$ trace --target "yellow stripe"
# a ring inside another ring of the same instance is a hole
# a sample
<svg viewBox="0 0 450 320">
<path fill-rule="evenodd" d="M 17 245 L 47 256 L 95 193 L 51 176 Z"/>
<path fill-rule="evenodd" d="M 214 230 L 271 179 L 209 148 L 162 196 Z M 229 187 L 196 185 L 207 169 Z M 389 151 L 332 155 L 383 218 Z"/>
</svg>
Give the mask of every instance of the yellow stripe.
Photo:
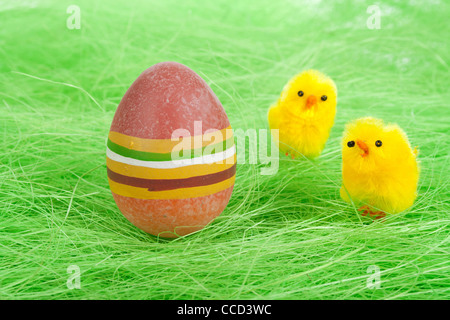
<svg viewBox="0 0 450 320">
<path fill-rule="evenodd" d="M 158 153 L 170 153 L 176 145 L 183 143 L 190 144 L 193 148 L 198 146 L 193 141 L 201 138 L 202 142 L 202 147 L 220 142 L 232 137 L 233 136 L 231 126 L 224 129 L 219 130 L 203 135 L 186 137 L 181 139 L 178 141 L 173 141 L 170 139 L 146 139 L 125 135 L 111 130 L 109 134 L 109 139 L 113 142 L 129 149 L 140 151 Z M 212 139 L 219 131 L 221 135 L 221 139 L 216 141 Z M 186 138 L 189 141 L 185 141 Z"/>
<path fill-rule="evenodd" d="M 199 187 L 185 188 L 163 191 L 147 191 L 149 189 L 130 186 L 115 182 L 108 178 L 111 191 L 116 194 L 128 197 L 140 199 L 183 199 L 200 197 L 210 195 L 226 189 L 234 185 L 235 180 L 235 176 L 218 183 Z"/>
<path fill-rule="evenodd" d="M 111 170 L 122 175 L 139 178 L 148 179 L 180 179 L 215 173 L 225 170 L 233 166 L 236 162 L 236 153 L 234 155 L 222 161 L 210 164 L 204 164 L 194 165 L 170 169 L 160 169 L 136 166 L 115 161 L 107 157 L 106 159 L 107 167 Z"/>
</svg>

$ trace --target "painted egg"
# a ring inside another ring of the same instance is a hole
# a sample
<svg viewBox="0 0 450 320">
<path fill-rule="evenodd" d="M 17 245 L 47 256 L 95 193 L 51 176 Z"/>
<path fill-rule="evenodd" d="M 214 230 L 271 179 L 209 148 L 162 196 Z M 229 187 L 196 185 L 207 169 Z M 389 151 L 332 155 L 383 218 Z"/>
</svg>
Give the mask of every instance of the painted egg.
<svg viewBox="0 0 450 320">
<path fill-rule="evenodd" d="M 236 167 L 236 158 L 233 134 L 228 118 L 219 100 L 203 79 L 188 67 L 174 62 L 164 62 L 155 65 L 144 71 L 126 92 L 119 105 L 112 122 L 107 143 L 107 172 L 110 188 L 117 206 L 127 219 L 137 227 L 151 234 L 171 238 L 188 234 L 201 229 L 219 215 L 228 204 L 234 186 Z"/>
</svg>

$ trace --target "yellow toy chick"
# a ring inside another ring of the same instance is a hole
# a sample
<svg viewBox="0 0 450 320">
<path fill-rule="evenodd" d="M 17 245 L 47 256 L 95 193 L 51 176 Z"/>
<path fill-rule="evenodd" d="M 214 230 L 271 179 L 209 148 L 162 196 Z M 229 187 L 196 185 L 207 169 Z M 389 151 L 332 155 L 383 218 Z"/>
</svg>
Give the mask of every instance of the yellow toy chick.
<svg viewBox="0 0 450 320">
<path fill-rule="evenodd" d="M 308 158 L 314 158 L 319 156 L 322 151 L 329 136 L 330 130 L 333 125 L 336 112 L 337 96 L 337 89 L 333 80 L 317 70 L 307 70 L 293 77 L 285 86 L 278 101 L 270 107 L 268 114 L 269 125 L 270 129 L 279 129 L 279 135 L 278 140 L 274 137 L 280 150 L 288 156 L 290 155 L 294 158 L 302 155 Z"/>
<path fill-rule="evenodd" d="M 341 196 L 345 201 L 350 202 L 350 197 L 357 206 L 362 205 L 359 209 L 365 215 L 369 214 L 379 218 L 383 217 L 388 213 L 397 213 L 405 210 L 412 206 L 417 196 L 417 188 L 419 176 L 419 167 L 417 159 L 417 149 L 412 149 L 405 133 L 400 127 L 394 124 L 385 125 L 382 120 L 367 117 L 355 120 L 347 124 L 343 137 L 342 148 L 342 164 L 343 185 L 340 191 Z"/>
</svg>

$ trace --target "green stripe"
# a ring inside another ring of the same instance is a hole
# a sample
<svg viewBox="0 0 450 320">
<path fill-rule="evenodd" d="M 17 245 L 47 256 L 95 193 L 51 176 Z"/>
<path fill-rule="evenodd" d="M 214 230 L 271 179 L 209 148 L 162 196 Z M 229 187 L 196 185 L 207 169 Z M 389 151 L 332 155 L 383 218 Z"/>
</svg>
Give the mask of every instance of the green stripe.
<svg viewBox="0 0 450 320">
<path fill-rule="evenodd" d="M 125 147 L 119 145 L 115 143 L 108 139 L 107 145 L 110 150 L 122 156 L 138 160 L 149 161 L 172 161 L 172 153 L 160 153 L 146 152 L 129 149 Z M 214 148 L 213 152 L 210 153 L 213 154 L 224 151 L 229 147 L 234 146 L 234 136 L 226 140 L 210 146 L 209 145 L 202 148 L 200 154 L 200 149 L 184 150 L 180 150 L 181 156 L 177 159 L 191 159 L 197 156 L 197 152 L 201 156 L 206 148 Z"/>
</svg>

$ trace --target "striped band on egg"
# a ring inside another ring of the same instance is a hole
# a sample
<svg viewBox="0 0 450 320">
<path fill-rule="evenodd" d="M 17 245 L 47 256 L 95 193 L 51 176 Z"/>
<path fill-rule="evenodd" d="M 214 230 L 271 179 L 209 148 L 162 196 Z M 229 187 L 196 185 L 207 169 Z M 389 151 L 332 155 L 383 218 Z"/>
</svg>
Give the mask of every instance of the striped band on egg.
<svg viewBox="0 0 450 320">
<path fill-rule="evenodd" d="M 107 171 L 111 192 L 128 197 L 142 199 L 183 199 L 207 196 L 234 186 L 236 167 L 236 155 L 232 131 L 230 127 L 197 136 L 185 137 L 176 142 L 169 139 L 144 139 L 126 135 L 112 131 L 109 134 L 107 146 Z M 181 152 L 180 159 L 172 160 L 172 150 L 181 143 L 191 146 L 191 149 Z"/>
</svg>

